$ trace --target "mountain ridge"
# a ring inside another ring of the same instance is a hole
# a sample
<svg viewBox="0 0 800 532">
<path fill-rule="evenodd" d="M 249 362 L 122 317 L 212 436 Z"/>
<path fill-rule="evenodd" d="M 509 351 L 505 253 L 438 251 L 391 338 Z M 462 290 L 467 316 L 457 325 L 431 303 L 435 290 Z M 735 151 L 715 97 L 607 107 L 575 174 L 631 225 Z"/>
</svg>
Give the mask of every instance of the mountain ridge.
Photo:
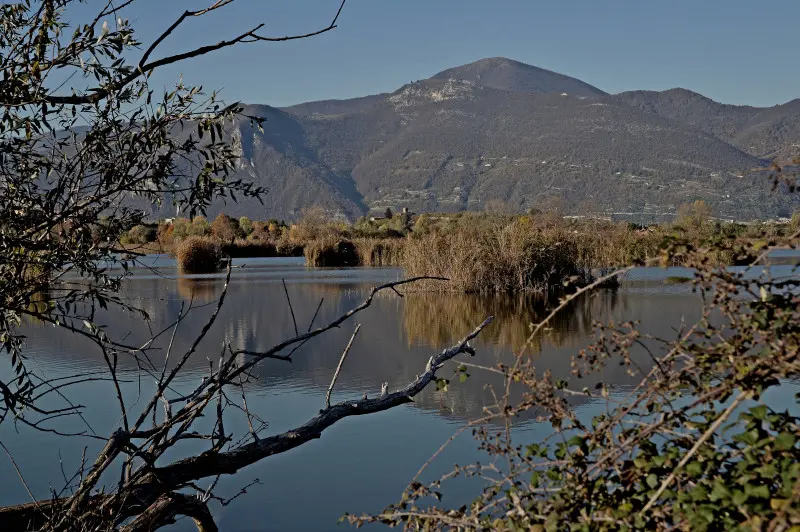
<svg viewBox="0 0 800 532">
<path fill-rule="evenodd" d="M 491 201 L 501 201 L 517 211 L 559 201 L 568 213 L 629 213 L 631 219 L 658 220 L 672 216 L 681 202 L 706 199 L 718 215 L 737 219 L 783 217 L 798 209 L 797 196 L 771 196 L 766 172 L 772 160 L 790 158 L 800 141 L 800 99 L 769 108 L 724 105 L 690 90 L 637 91 L 609 94 L 578 79 L 505 58 L 488 58 L 445 70 L 391 92 L 348 99 L 308 102 L 288 107 L 248 106 L 247 114 L 266 115 L 263 134 L 237 121 L 229 132 L 242 153 L 236 172 L 270 189 L 263 207 L 246 204 L 215 205 L 210 211 L 224 210 L 230 214 L 297 219 L 304 208 L 319 204 L 335 217 L 352 219 L 370 212 L 407 207 L 416 211 L 453 211 L 482 209 Z"/>
</svg>

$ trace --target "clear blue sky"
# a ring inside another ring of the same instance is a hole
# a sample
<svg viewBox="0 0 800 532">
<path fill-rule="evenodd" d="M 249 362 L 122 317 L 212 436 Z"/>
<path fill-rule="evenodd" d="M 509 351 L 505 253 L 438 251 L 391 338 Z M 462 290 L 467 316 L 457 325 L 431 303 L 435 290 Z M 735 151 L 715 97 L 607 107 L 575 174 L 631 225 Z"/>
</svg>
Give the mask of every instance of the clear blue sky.
<svg viewBox="0 0 800 532">
<path fill-rule="evenodd" d="M 679 86 L 694 90 L 721 102 L 768 106 L 800 97 L 800 46 L 794 29 L 800 21 L 800 0 L 348 0 L 336 30 L 305 41 L 278 44 L 262 43 L 244 45 L 188 62 L 160 74 L 156 80 L 164 84 L 182 74 L 188 82 L 221 89 L 225 99 L 282 106 L 316 99 L 341 98 L 391 91 L 410 81 L 428 77 L 441 70 L 485 57 L 502 56 L 570 75 L 612 93 L 635 89 L 661 90 Z M 215 42 L 258 22 L 265 22 L 271 35 L 301 32 L 324 26 L 336 10 L 339 0 L 237 0 L 234 4 L 200 20 L 195 20 L 163 45 L 162 53 L 173 53 L 204 42 Z M 184 8 L 204 5 L 198 0 L 143 0 L 125 12 L 143 38 L 152 37 L 170 24 Z"/>
</svg>

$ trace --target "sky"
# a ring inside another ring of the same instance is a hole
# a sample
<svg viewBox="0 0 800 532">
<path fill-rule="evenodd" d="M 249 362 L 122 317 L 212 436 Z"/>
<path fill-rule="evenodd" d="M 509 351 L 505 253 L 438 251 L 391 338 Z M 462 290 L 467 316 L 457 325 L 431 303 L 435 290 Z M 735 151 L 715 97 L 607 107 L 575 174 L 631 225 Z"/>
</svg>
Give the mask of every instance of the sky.
<svg viewBox="0 0 800 532">
<path fill-rule="evenodd" d="M 170 85 L 181 75 L 189 83 L 220 90 L 226 100 L 282 106 L 313 100 L 353 97 L 395 90 L 407 82 L 426 78 L 444 69 L 489 57 L 505 57 L 572 76 L 611 93 L 638 89 L 661 90 L 682 86 L 724 103 L 771 106 L 800 97 L 797 37 L 792 29 L 800 19 L 800 0 L 347 0 L 336 30 L 301 42 L 245 44 L 159 71 L 153 82 Z M 160 46 L 160 54 L 167 55 L 234 36 L 259 23 L 265 23 L 265 33 L 274 36 L 306 32 L 326 26 L 338 8 L 339 0 L 239 0 L 205 17 L 190 20 Z M 156 37 L 185 10 L 205 7 L 211 0 L 140 0 L 124 12 L 145 44 Z"/>
</svg>

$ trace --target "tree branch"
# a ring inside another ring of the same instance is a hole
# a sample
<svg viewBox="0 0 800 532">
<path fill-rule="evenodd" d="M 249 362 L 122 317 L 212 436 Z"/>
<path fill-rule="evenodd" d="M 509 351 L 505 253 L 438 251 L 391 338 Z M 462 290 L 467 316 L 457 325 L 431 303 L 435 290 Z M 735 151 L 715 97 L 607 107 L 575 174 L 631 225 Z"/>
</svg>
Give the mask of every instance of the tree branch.
<svg viewBox="0 0 800 532">
<path fill-rule="evenodd" d="M 96 103 L 106 98 L 109 94 L 117 92 L 145 74 L 158 68 L 200 56 L 241 43 L 263 42 L 280 42 L 305 39 L 331 31 L 337 27 L 337 22 L 345 4 L 346 0 L 342 0 L 334 17 L 328 26 L 308 33 L 275 37 L 262 36 L 256 32 L 264 26 L 261 24 L 248 31 L 230 39 L 221 41 L 215 44 L 203 46 L 189 51 L 169 56 L 150 62 L 146 62 L 150 55 L 157 47 L 165 39 L 188 17 L 201 15 L 229 4 L 232 0 L 218 2 L 204 10 L 194 12 L 186 11 L 149 46 L 135 70 L 120 80 L 107 86 L 91 89 L 85 93 L 66 96 L 50 95 L 44 96 L 44 100 L 51 104 L 58 105 L 82 105 Z"/>
<path fill-rule="evenodd" d="M 130 524 L 121 528 L 121 532 L 149 532 L 171 523 L 175 522 L 175 516 L 184 515 L 192 518 L 199 532 L 217 532 L 218 528 L 208 508 L 207 504 L 198 498 L 179 493 L 168 493 L 160 497 L 153 503 Z"/>
<path fill-rule="evenodd" d="M 341 356 L 338 364 L 326 393 L 325 408 L 330 408 L 330 400 L 331 394 L 345 359 L 350 350 L 362 324 L 358 324 L 353 333 Z"/>
<path fill-rule="evenodd" d="M 326 428 L 347 417 L 381 412 L 412 401 L 435 377 L 436 370 L 445 362 L 460 354 L 471 350 L 469 343 L 492 321 L 493 317 L 489 317 L 474 330 L 459 342 L 451 347 L 430 358 L 423 373 L 402 389 L 378 398 L 341 402 L 322 412 L 299 427 L 281 434 L 258 440 L 226 452 L 207 452 L 197 456 L 178 461 L 166 466 L 154 469 L 135 490 L 143 497 L 158 485 L 179 486 L 191 481 L 220 474 L 231 474 L 266 457 L 285 452 L 319 437 Z"/>
<path fill-rule="evenodd" d="M 408 403 L 435 379 L 436 371 L 446 362 L 461 353 L 472 353 L 469 343 L 494 319 L 490 316 L 474 330 L 460 341 L 429 359 L 424 372 L 402 389 L 378 398 L 342 402 L 334 405 L 295 429 L 273 436 L 255 441 L 225 452 L 209 451 L 199 455 L 174 462 L 163 467 L 150 469 L 141 479 L 121 493 L 87 499 L 87 503 L 105 506 L 108 512 L 112 510 L 122 519 L 134 516 L 143 511 L 143 504 L 148 508 L 144 512 L 153 512 L 170 502 L 162 498 L 175 496 L 172 491 L 199 479 L 226 474 L 232 474 L 265 458 L 288 451 L 320 437 L 323 431 L 346 417 L 376 413 Z M 0 522 L 11 524 L 29 524 L 46 522 L 48 516 L 60 513 L 69 499 L 39 501 L 39 507 L 32 503 L 10 507 L 0 508 Z M 403 284 L 398 282 L 391 285 Z"/>
</svg>

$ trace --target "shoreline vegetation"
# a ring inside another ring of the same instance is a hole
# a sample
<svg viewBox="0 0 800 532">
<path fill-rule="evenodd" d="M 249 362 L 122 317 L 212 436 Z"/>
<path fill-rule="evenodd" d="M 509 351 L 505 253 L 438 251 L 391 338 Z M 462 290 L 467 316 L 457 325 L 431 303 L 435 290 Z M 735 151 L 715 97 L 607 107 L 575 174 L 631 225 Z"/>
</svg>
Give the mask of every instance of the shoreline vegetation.
<svg viewBox="0 0 800 532">
<path fill-rule="evenodd" d="M 131 228 L 119 242 L 123 249 L 133 253 L 168 253 L 175 256 L 180 270 L 189 273 L 205 273 L 221 267 L 223 257 L 268 257 L 303 256 L 310 267 L 399 266 L 410 276 L 437 276 L 450 278 L 450 283 L 420 282 L 412 288 L 420 291 L 553 293 L 569 286 L 584 286 L 614 268 L 657 263 L 663 266 L 681 266 L 686 255 L 700 249 L 709 263 L 722 266 L 750 263 L 754 247 L 780 244 L 800 227 L 800 215 L 796 214 L 789 223 L 745 224 L 713 221 L 703 201 L 684 206 L 673 223 L 647 226 L 605 220 L 569 218 L 553 213 L 530 212 L 525 214 L 463 212 L 413 215 L 407 212 L 394 214 L 388 209 L 383 217 L 362 218 L 352 224 L 329 220 L 321 208 L 308 209 L 299 221 L 291 225 L 279 220 L 253 221 L 245 217 L 235 219 L 222 213 L 210 223 L 204 217 L 170 219 Z"/>
</svg>

